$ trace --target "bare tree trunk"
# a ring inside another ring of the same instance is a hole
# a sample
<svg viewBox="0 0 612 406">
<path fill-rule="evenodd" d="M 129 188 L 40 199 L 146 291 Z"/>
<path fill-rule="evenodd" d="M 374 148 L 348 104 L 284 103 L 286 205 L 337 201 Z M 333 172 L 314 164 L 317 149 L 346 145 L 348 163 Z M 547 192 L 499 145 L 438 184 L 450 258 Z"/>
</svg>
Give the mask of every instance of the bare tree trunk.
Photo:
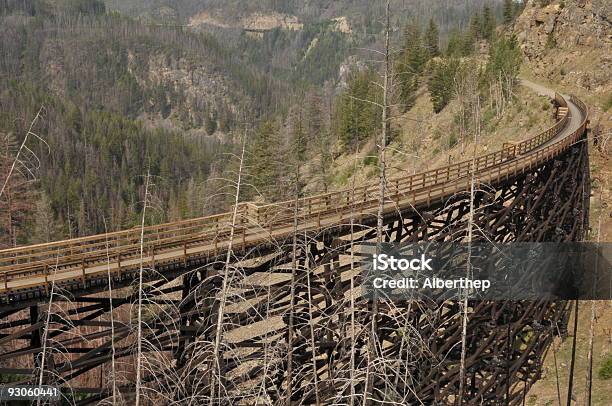
<svg viewBox="0 0 612 406">
<path fill-rule="evenodd" d="M 146 212 L 149 196 L 150 176 L 150 172 L 147 171 L 145 186 L 144 202 L 141 223 L 140 250 L 140 264 L 138 284 L 138 294 L 137 317 L 137 337 L 136 372 L 135 405 L 140 406 L 141 379 L 142 359 L 142 292 L 144 263 L 144 229 L 146 216 Z"/>
<path fill-rule="evenodd" d="M 106 238 L 107 267 L 108 296 L 109 300 L 109 313 L 111 328 L 110 341 L 111 339 L 111 373 L 112 395 L 113 406 L 117 404 L 117 382 L 115 358 L 115 354 L 116 352 L 114 338 L 115 340 L 115 329 L 113 311 L 112 277 L 110 269 L 110 259 L 108 238 Z M 105 235 L 108 232 L 105 217 L 103 218 L 105 229 Z"/>
<path fill-rule="evenodd" d="M 476 181 L 476 159 L 477 145 L 480 134 L 480 97 L 476 94 L 476 103 L 474 103 L 474 117 L 475 125 L 473 155 L 471 166 L 470 197 L 470 208 L 468 216 L 467 233 L 468 255 L 467 259 L 466 274 L 466 279 L 472 279 L 471 258 L 471 250 L 473 238 L 474 210 L 474 204 Z M 458 405 L 462 405 L 464 392 L 466 368 L 467 336 L 468 312 L 468 293 L 466 289 L 462 304 L 462 323 L 461 346 L 460 374 L 459 381 Z"/>
<path fill-rule="evenodd" d="M 350 383 L 349 381 L 350 395 L 349 405 L 352 406 L 355 404 L 356 391 L 355 390 L 356 381 L 355 374 L 355 354 L 356 350 L 355 345 L 356 336 L 355 313 L 355 286 L 354 271 L 355 267 L 354 242 L 355 212 L 355 191 L 356 181 L 355 176 L 353 176 L 351 186 L 351 192 L 350 231 L 350 313 L 350 334 L 351 340 L 349 373 Z M 357 155 L 355 155 L 353 161 L 353 173 L 356 173 L 357 167 Z"/>
<path fill-rule="evenodd" d="M 236 185 L 234 204 L 232 215 L 230 234 L 223 274 L 223 279 L 216 328 L 213 352 L 213 359 L 218 376 L 218 389 L 216 392 L 214 380 L 211 380 L 211 392 L 210 405 L 214 404 L 216 394 L 220 396 L 222 384 L 221 374 L 222 370 L 221 363 L 222 356 L 220 353 L 220 349 L 222 334 L 223 321 L 227 296 L 227 291 L 230 285 L 230 273 L 229 268 L 231 261 L 236 225 L 238 214 L 238 205 L 240 196 L 240 192 L 242 180 L 244 159 L 246 148 L 246 133 L 243 138 L 238 175 Z"/>
<path fill-rule="evenodd" d="M 389 119 L 388 109 L 389 99 L 389 85 L 391 69 L 390 64 L 390 0 L 387 0 L 386 4 L 385 23 L 385 39 L 383 85 L 382 120 L 381 137 L 379 147 L 379 197 L 377 217 L 377 241 L 376 252 L 379 253 L 382 244 L 384 240 L 384 213 L 385 199 L 386 177 L 386 147 L 388 135 Z M 377 333 L 378 299 L 374 297 L 372 307 L 370 339 L 369 339 L 368 362 L 366 374 L 367 375 L 364 394 L 365 395 L 364 404 L 369 406 L 372 402 L 371 395 L 373 387 L 374 377 L 371 370 L 373 361 L 376 357 L 377 351 Z"/>
<path fill-rule="evenodd" d="M 309 317 L 310 335 L 310 340 L 312 363 L 313 377 L 314 385 L 315 401 L 317 406 L 321 404 L 320 400 L 319 387 L 318 377 L 316 363 L 316 347 L 315 338 L 314 323 L 312 315 L 313 311 L 312 302 L 311 277 L 311 268 L 309 264 L 310 263 L 309 258 L 306 266 L 307 286 L 308 310 Z M 304 241 L 307 241 L 306 231 L 304 237 Z"/>
<path fill-rule="evenodd" d="M 297 267 L 297 249 L 298 215 L 299 193 L 299 164 L 296 168 L 295 191 L 293 220 L 292 263 L 292 268 L 290 294 L 290 303 L 288 329 L 288 336 L 287 341 L 288 345 L 287 368 L 287 394 L 285 402 L 287 406 L 291 405 L 293 365 L 293 352 L 294 324 L 295 302 L 295 291 Z"/>
<path fill-rule="evenodd" d="M 32 135 L 38 139 L 42 141 L 48 146 L 44 140 L 34 133 L 32 132 L 42 113 L 45 106 L 41 106 L 33 120 L 31 122 L 28 131 L 25 136 L 18 150 L 14 160 L 12 164 L 0 190 L 0 197 L 2 196 L 6 188 L 13 173 L 18 165 L 22 164 L 21 159 L 22 151 L 29 148 L 26 145 L 30 135 Z"/>
</svg>

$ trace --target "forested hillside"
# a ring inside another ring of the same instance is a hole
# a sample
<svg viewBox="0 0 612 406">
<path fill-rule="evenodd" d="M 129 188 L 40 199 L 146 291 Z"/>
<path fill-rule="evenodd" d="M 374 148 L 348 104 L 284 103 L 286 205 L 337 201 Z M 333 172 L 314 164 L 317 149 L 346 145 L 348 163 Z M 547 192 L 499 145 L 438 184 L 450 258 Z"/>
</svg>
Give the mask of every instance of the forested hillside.
<svg viewBox="0 0 612 406">
<path fill-rule="evenodd" d="M 379 67 L 362 47 L 381 48 L 376 6 L 371 6 L 367 21 L 358 20 L 367 3 L 321 2 L 249 2 L 238 15 L 269 10 L 297 14 L 304 22 L 299 29 L 274 28 L 254 37 L 234 28 L 201 29 L 129 17 L 109 10 L 101 0 L 4 0 L 0 5 L 0 132 L 2 143 L 0 174 L 12 173 L 1 198 L 3 246 L 53 240 L 136 226 L 148 200 L 147 222 L 152 223 L 207 214 L 228 208 L 223 178 L 231 177 L 236 163 L 229 153 L 239 152 L 243 134 L 247 134 L 245 169 L 248 187 L 243 188 L 241 199 L 250 200 L 293 198 L 296 168 L 300 168 L 299 193 L 324 191 L 344 184 L 348 176 L 340 163 L 352 154 L 369 154 L 380 127 L 380 108 L 364 100 L 380 101 Z M 470 16 L 443 11 L 460 6 L 458 1 L 435 1 L 426 10 L 408 1 L 394 13 L 393 44 L 393 117 L 409 114 L 420 96 L 431 99 L 433 113 L 441 113 L 460 91 L 452 84 L 471 70 L 478 89 L 490 103 L 489 113 L 497 118 L 512 99 L 512 87 L 520 64 L 516 41 L 495 29 L 500 22 L 509 24 L 520 10 L 520 3 L 505 0 L 503 10 L 492 6 L 475 7 L 483 2 L 469 2 Z M 229 15 L 238 3 L 203 2 Z M 390 142 L 403 143 L 402 126 L 392 122 Z M 464 144 L 469 125 L 448 145 Z M 362 162 L 367 167 L 376 168 L 376 157 L 370 156 Z M 436 13 L 436 18 L 415 18 L 416 12 Z M 32 124 L 32 133 L 24 149 L 19 148 Z M 348 20 L 328 20 L 342 10 Z M 146 178 L 152 182 L 152 194 L 145 196 Z M 187 18 L 190 2 L 178 2 Z M 17 172 L 10 169 L 16 155 L 20 158 Z M 461 108 L 468 109 L 469 100 L 461 100 Z M 453 113 L 458 124 L 463 120 L 458 112 Z M 147 2 L 145 8 L 159 3 Z"/>
<path fill-rule="evenodd" d="M 374 24 L 382 30 L 381 20 L 384 13 L 384 3 L 368 0 L 178 0 L 174 1 L 164 0 L 104 0 L 109 9 L 122 11 L 133 16 L 155 17 L 174 16 L 179 20 L 186 21 L 192 16 L 205 10 L 218 11 L 219 15 L 231 20 L 255 13 L 278 13 L 295 15 L 303 22 L 315 22 L 346 15 L 359 32 Z M 466 25 L 474 13 L 485 5 L 501 10 L 502 0 L 432 0 L 428 1 L 414 0 L 392 0 L 393 17 L 399 20 L 412 16 L 427 19 L 435 15 L 444 31 L 456 25 Z"/>
<path fill-rule="evenodd" d="M 522 60 L 517 40 L 508 30 L 519 11 L 514 2 L 508 1 L 501 21 L 496 18 L 492 8 L 486 6 L 474 13 L 467 27 L 453 29 L 446 44 L 441 41 L 439 27 L 434 20 L 406 20 L 401 28 L 401 35 L 393 42 L 392 69 L 390 81 L 391 115 L 388 140 L 393 158 L 390 165 L 400 171 L 408 167 L 425 169 L 431 161 L 447 154 L 454 154 L 455 159 L 467 159 L 464 152 L 476 133 L 480 134 L 480 147 L 498 147 L 500 139 L 495 139 L 495 134 L 504 132 L 506 126 L 518 126 L 527 131 L 534 130 L 550 118 L 548 114 L 541 115 L 541 120 L 528 114 L 529 122 L 501 121 L 509 111 L 513 120 L 522 108 L 517 95 L 517 79 Z M 291 185 L 295 170 L 290 170 L 287 180 L 287 168 L 300 167 L 302 193 L 313 193 L 349 185 L 351 180 L 371 182 L 379 168 L 377 145 L 381 130 L 382 80 L 380 74 L 380 64 L 375 63 L 376 53 L 364 52 L 350 58 L 338 87 L 315 88 L 305 91 L 300 101 L 291 106 L 286 116 L 266 121 L 250 135 L 250 158 L 249 173 L 258 190 L 267 200 L 290 199 L 294 189 Z M 536 110 L 551 108 L 549 103 L 534 100 Z M 529 95 L 520 94 L 522 99 L 527 100 Z M 278 187 L 284 182 L 292 187 Z M 408 123 L 420 123 L 417 127 Z"/>
<path fill-rule="evenodd" d="M 105 0 L 107 7 L 149 22 L 166 25 L 188 25 L 194 29 L 213 33 L 225 43 L 230 44 L 249 63 L 271 73 L 294 86 L 306 88 L 312 85 L 319 86 L 329 80 L 336 81 L 338 71 L 344 60 L 358 49 L 374 46 L 380 39 L 382 30 L 383 2 L 364 0 L 261 0 L 180 0 L 176 1 L 158 0 Z M 467 27 L 473 16 L 486 5 L 499 20 L 502 16 L 503 0 L 393 0 L 391 6 L 393 10 L 393 36 L 398 40 L 401 36 L 402 28 L 408 20 L 425 22 L 434 17 L 443 44 L 454 29 Z M 257 36 L 248 35 L 252 30 L 259 31 Z"/>
<path fill-rule="evenodd" d="M 190 212 L 188 193 L 207 178 L 215 161 L 224 159 L 221 153 L 232 148 L 233 140 L 228 134 L 247 117 L 255 117 L 281 103 L 272 98 L 283 94 L 267 76 L 240 63 L 210 35 L 193 33 L 182 29 L 146 25 L 116 14 L 106 14 L 104 4 L 96 0 L 44 1 L 0 1 L 0 132 L 3 156 L 2 175 L 11 169 L 7 162 L 15 156 L 37 112 L 43 110 L 32 131 L 44 139 L 49 146 L 31 136 L 27 145 L 37 157 L 23 154 L 24 165 L 11 176 L 12 200 L 3 200 L 2 243 L 8 245 L 32 241 L 43 241 L 128 227 L 133 225 L 142 205 L 144 177 L 148 170 L 156 181 L 158 205 L 151 213 L 157 221 L 202 213 Z M 27 188 L 37 199 L 19 192 Z"/>
</svg>

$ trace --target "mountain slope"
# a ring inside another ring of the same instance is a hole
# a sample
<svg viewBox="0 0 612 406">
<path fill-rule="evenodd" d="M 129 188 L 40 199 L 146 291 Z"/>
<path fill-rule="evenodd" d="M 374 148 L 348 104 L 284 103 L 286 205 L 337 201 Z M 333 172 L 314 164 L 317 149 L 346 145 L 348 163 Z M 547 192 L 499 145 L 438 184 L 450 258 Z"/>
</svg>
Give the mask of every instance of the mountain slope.
<svg viewBox="0 0 612 406">
<path fill-rule="evenodd" d="M 276 86 L 269 76 L 236 62 L 235 57 L 210 36 L 180 29 L 147 25 L 116 14 L 107 14 L 96 0 L 52 2 L 30 1 L 0 2 L 0 137 L 4 157 L 14 157 L 31 121 L 42 106 L 43 115 L 33 130 L 49 143 L 50 153 L 42 142 L 29 145 L 41 161 L 35 172 L 37 183 L 28 184 L 40 195 L 41 206 L 29 209 L 23 220 L 7 229 L 6 235 L 10 244 L 44 240 L 128 227 L 135 223 L 144 197 L 144 176 L 148 172 L 157 179 L 156 210 L 151 211 L 151 222 L 201 214 L 192 212 L 188 197 L 209 175 L 216 160 L 224 159 L 222 153 L 233 147 L 232 129 L 245 118 L 267 113 L 267 109 L 280 103 L 273 98 L 282 92 L 268 92 Z M 54 232 L 37 233 L 36 227 Z M 37 225 L 37 213 L 41 214 L 39 223 L 55 223 Z"/>
<path fill-rule="evenodd" d="M 522 13 L 518 18 L 514 27 L 526 60 L 526 74 L 534 77 L 543 78 L 551 83 L 557 83 L 566 89 L 584 96 L 586 100 L 599 107 L 603 107 L 612 94 L 612 3 L 605 0 L 576 0 L 548 1 L 546 6 L 540 6 L 541 2 L 530 0 Z"/>
</svg>

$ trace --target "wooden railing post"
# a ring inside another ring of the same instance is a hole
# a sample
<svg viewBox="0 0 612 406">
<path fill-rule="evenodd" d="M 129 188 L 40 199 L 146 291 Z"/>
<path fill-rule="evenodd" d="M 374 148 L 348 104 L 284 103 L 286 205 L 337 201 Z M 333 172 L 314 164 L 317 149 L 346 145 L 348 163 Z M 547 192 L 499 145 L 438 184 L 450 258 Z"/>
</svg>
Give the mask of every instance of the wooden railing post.
<svg viewBox="0 0 612 406">
<path fill-rule="evenodd" d="M 48 296 L 49 295 L 49 291 L 48 272 L 48 264 L 45 263 L 44 268 L 45 285 L 44 286 L 46 295 Z"/>
<path fill-rule="evenodd" d="M 81 263 L 82 275 L 82 279 L 83 287 L 86 288 L 86 275 L 85 260 L 83 257 Z"/>
<path fill-rule="evenodd" d="M 187 265 L 187 243 L 185 240 L 183 243 L 183 262 L 185 268 Z"/>
<path fill-rule="evenodd" d="M 219 226 L 219 217 L 216 217 L 215 220 L 215 229 L 214 244 L 215 256 L 219 255 L 218 254 L 218 244 Z"/>
<path fill-rule="evenodd" d="M 117 260 L 118 268 L 117 272 L 119 277 L 121 277 L 122 266 L 121 263 L 121 251 L 119 251 L 117 255 Z"/>
</svg>

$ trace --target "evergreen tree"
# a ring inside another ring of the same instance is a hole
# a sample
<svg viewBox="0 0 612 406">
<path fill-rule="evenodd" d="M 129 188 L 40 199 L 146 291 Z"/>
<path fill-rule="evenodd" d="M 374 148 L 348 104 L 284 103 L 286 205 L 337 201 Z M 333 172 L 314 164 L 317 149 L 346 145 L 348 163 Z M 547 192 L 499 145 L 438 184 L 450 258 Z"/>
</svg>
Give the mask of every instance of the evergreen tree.
<svg viewBox="0 0 612 406">
<path fill-rule="evenodd" d="M 472 36 L 475 40 L 478 40 L 482 38 L 481 35 L 482 30 L 481 27 L 482 26 L 481 19 L 479 14 L 475 14 L 471 19 L 470 21 L 470 25 L 469 30 Z"/>
<path fill-rule="evenodd" d="M 4 134 L 0 133 L 0 188 L 6 184 L 0 198 L 0 248 L 6 248 L 14 246 L 25 236 L 27 219 L 33 210 L 33 192 L 31 189 L 31 184 L 24 176 L 25 171 L 19 168 L 13 171 L 10 177 L 8 177 L 12 167 L 18 147 L 17 143 L 12 134 Z"/>
<path fill-rule="evenodd" d="M 463 32 L 455 29 L 449 33 L 449 37 L 446 52 L 446 56 L 451 57 L 462 57 L 471 55 L 473 51 L 474 47 L 474 38 L 470 29 Z"/>
<path fill-rule="evenodd" d="M 515 35 L 508 38 L 501 38 L 494 42 L 490 48 L 490 54 L 486 72 L 490 81 L 499 81 L 504 93 L 504 97 L 509 97 L 511 91 L 517 79 L 522 61 L 522 55 Z"/>
<path fill-rule="evenodd" d="M 514 0 L 504 0 L 503 10 L 503 14 L 504 24 L 509 26 L 512 22 L 514 18 L 515 7 L 514 4 Z"/>
<path fill-rule="evenodd" d="M 447 56 L 460 56 L 461 52 L 461 48 L 462 36 L 461 32 L 457 29 L 452 29 L 448 35 L 448 39 L 447 46 L 445 54 Z"/>
<path fill-rule="evenodd" d="M 482 10 L 481 31 L 481 37 L 486 40 L 491 41 L 494 35 L 496 24 L 495 17 L 489 5 L 485 5 Z"/>
<path fill-rule="evenodd" d="M 430 55 L 424 44 L 419 27 L 415 22 L 407 25 L 404 31 L 404 38 L 402 50 L 395 64 L 396 74 L 399 90 L 399 98 L 405 111 L 411 108 L 414 104 L 416 92 L 419 86 L 419 79 Z"/>
<path fill-rule="evenodd" d="M 429 54 L 430 58 L 433 57 L 439 56 L 439 31 L 438 27 L 433 18 L 430 18 L 429 24 L 425 33 L 425 45 Z"/>
<path fill-rule="evenodd" d="M 467 56 L 471 55 L 474 51 L 474 47 L 475 39 L 471 31 L 472 30 L 466 30 L 466 31 L 462 33 L 461 40 L 461 51 L 460 55 L 463 56 Z"/>
<path fill-rule="evenodd" d="M 250 144 L 248 158 L 247 162 L 251 179 L 251 184 L 256 188 L 256 193 L 261 194 L 268 199 L 273 199 L 278 192 L 279 192 L 277 182 L 279 178 L 279 158 L 278 154 L 279 148 L 279 142 L 273 121 L 267 120 L 260 125 L 254 134 L 254 138 Z"/>
<path fill-rule="evenodd" d="M 433 63 L 431 75 L 428 82 L 428 87 L 433 105 L 434 111 L 438 114 L 449 102 L 453 95 L 453 83 L 455 75 L 459 67 L 459 61 L 455 58 L 437 60 Z"/>
<path fill-rule="evenodd" d="M 205 128 L 206 132 L 208 135 L 212 135 L 216 132 L 217 128 L 217 122 L 216 117 L 212 114 L 207 114 L 205 118 Z"/>
<path fill-rule="evenodd" d="M 323 101 L 321 95 L 315 91 L 309 91 L 305 98 L 305 121 L 306 137 L 308 142 L 317 138 L 324 129 L 323 118 Z"/>
<path fill-rule="evenodd" d="M 375 76 L 375 72 L 369 71 L 357 72 L 352 74 L 348 84 L 348 88 L 343 92 L 339 98 L 339 104 L 336 110 L 336 119 L 338 136 L 345 146 L 352 148 L 356 148 L 365 140 L 374 134 L 380 127 L 380 116 L 378 108 L 379 107 L 367 101 L 380 102 L 380 88 L 374 84 Z"/>
<path fill-rule="evenodd" d="M 307 144 L 307 137 L 302 116 L 302 112 L 300 107 L 296 106 L 290 112 L 288 125 L 289 129 L 290 146 L 289 151 L 293 158 L 299 162 L 303 162 L 306 158 Z"/>
</svg>

